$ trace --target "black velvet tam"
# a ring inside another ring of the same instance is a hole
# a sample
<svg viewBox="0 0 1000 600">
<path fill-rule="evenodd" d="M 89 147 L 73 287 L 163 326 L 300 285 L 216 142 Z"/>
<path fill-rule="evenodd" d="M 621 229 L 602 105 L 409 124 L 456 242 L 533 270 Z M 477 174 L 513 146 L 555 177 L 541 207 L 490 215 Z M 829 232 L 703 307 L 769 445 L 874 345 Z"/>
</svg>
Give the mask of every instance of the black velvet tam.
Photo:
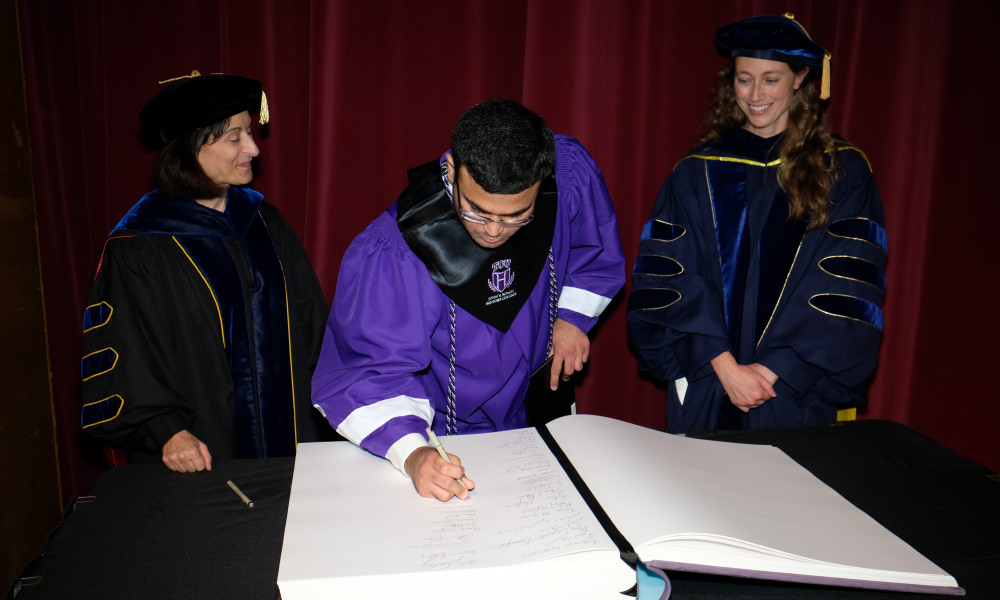
<svg viewBox="0 0 1000 600">
<path fill-rule="evenodd" d="M 267 122 L 265 105 L 262 101 L 262 87 L 259 81 L 235 75 L 221 74 L 197 75 L 192 74 L 163 89 L 146 104 L 138 116 L 143 127 L 149 133 L 155 135 L 165 144 L 177 138 L 216 123 L 244 111 L 254 114 L 261 113 L 261 123 Z"/>
<path fill-rule="evenodd" d="M 732 57 L 742 56 L 783 62 L 797 66 L 806 65 L 814 69 L 822 68 L 826 50 L 811 39 L 803 27 L 795 21 L 793 15 L 787 13 L 783 15 L 759 15 L 717 29 L 715 33 L 716 43 Z"/>
</svg>

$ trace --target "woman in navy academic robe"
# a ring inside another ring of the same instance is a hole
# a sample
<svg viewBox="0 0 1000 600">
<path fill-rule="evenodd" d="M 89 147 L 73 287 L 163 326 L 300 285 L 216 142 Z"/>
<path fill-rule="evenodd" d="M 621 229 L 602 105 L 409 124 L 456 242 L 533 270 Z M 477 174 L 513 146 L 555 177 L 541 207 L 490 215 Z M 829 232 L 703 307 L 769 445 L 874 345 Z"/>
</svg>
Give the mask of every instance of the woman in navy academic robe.
<svg viewBox="0 0 1000 600">
<path fill-rule="evenodd" d="M 881 337 L 887 244 L 880 198 L 867 160 L 860 150 L 831 133 L 825 119 L 825 101 L 829 96 L 829 56 L 790 15 L 762 15 L 717 29 L 716 42 L 733 57 L 718 79 L 715 102 L 698 146 L 678 163 L 665 182 L 642 233 L 628 306 L 628 332 L 642 369 L 668 384 L 668 427 L 675 430 L 745 429 L 834 422 L 838 409 L 864 404 Z"/>
</svg>

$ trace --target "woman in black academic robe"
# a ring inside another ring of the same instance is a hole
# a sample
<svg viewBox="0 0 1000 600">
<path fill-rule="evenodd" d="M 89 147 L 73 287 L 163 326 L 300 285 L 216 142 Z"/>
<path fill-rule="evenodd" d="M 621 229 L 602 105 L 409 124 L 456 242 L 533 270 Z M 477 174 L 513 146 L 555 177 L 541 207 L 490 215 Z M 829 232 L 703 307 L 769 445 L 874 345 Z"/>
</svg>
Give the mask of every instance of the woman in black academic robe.
<svg viewBox="0 0 1000 600">
<path fill-rule="evenodd" d="M 125 450 L 134 461 L 161 460 L 170 469 L 186 473 L 211 468 L 212 459 L 293 456 L 298 442 L 316 440 L 321 423 L 310 404 L 310 384 L 329 307 L 303 247 L 278 210 L 246 185 L 253 179 L 252 160 L 260 153 L 253 136 L 251 115 L 259 113 L 264 124 L 268 116 L 259 81 L 221 74 L 184 78 L 158 93 L 139 114 L 144 129 L 163 144 L 154 171 L 157 188 L 143 197 L 110 233 L 101 256 L 84 317 L 83 396 L 82 425 L 87 433 L 109 445 Z"/>
</svg>

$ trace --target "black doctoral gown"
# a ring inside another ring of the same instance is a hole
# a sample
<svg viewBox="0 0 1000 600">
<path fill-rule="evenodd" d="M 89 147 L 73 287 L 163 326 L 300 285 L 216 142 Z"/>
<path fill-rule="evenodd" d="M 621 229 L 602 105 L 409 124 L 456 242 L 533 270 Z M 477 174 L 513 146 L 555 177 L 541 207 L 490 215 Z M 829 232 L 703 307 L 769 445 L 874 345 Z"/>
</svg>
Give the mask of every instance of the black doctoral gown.
<svg viewBox="0 0 1000 600">
<path fill-rule="evenodd" d="M 303 247 L 278 210 L 251 189 L 231 188 L 224 213 L 189 200 L 169 198 L 155 190 L 138 202 L 108 236 L 84 315 L 83 404 L 81 423 L 88 435 L 128 451 L 133 461 L 159 460 L 162 446 L 177 432 L 186 429 L 206 444 L 214 459 L 293 456 L 298 441 L 315 441 L 320 423 L 310 402 L 310 380 L 318 355 L 328 308 L 325 297 Z"/>
</svg>

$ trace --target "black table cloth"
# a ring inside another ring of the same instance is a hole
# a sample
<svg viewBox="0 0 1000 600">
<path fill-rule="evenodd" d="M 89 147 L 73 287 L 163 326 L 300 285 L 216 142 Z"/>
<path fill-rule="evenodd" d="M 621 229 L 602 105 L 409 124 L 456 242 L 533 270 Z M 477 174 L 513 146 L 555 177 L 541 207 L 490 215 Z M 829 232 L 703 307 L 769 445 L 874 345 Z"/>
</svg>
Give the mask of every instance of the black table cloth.
<svg viewBox="0 0 1000 600">
<path fill-rule="evenodd" d="M 88 497 L 73 503 L 41 552 L 8 590 L 8 597 L 23 600 L 64 599 L 278 599 L 276 581 L 294 462 L 292 458 L 216 462 L 211 472 L 178 475 L 159 465 L 130 465 L 106 472 Z M 884 421 L 857 421 L 828 426 L 744 432 L 710 432 L 691 435 L 707 439 L 776 445 L 879 522 L 955 577 L 970 599 L 1000 599 L 1000 476 L 904 426 Z M 672 572 L 673 600 L 809 598 L 866 600 L 942 598 L 938 596 L 816 586 Z M 225 483 L 231 479 L 255 504 L 251 509 Z M 349 545 L 349 541 L 331 539 L 329 543 Z"/>
</svg>

